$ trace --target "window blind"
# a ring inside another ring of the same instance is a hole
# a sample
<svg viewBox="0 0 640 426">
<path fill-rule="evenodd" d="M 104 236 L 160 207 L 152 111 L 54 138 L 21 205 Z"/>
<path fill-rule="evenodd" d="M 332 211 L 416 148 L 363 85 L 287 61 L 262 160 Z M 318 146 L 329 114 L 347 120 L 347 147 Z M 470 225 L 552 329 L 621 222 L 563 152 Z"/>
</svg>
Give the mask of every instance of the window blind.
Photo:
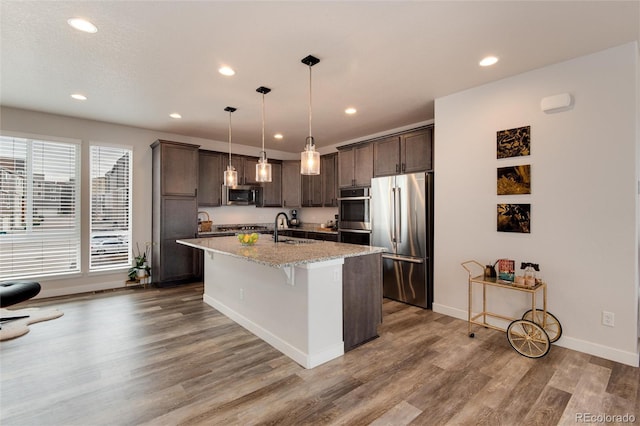
<svg viewBox="0 0 640 426">
<path fill-rule="evenodd" d="M 80 271 L 80 150 L 78 144 L 0 136 L 0 280 L 67 274 Z"/>
<path fill-rule="evenodd" d="M 131 246 L 131 183 L 132 151 L 128 148 L 93 145 L 90 149 L 91 201 L 90 224 L 90 270 L 104 270 L 129 267 L 132 259 Z"/>
</svg>

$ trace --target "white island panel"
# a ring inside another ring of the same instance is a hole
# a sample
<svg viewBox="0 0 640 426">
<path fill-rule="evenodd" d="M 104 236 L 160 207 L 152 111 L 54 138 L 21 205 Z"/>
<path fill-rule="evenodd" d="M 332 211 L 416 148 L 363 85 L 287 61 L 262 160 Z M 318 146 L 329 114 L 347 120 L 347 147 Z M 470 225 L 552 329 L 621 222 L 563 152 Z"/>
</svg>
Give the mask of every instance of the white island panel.
<svg viewBox="0 0 640 426">
<path fill-rule="evenodd" d="M 344 354 L 342 314 L 342 270 L 343 258 L 279 268 L 273 267 L 217 252 L 208 251 L 205 255 L 205 284 L 204 301 L 264 340 L 306 368 L 312 368 Z"/>
</svg>

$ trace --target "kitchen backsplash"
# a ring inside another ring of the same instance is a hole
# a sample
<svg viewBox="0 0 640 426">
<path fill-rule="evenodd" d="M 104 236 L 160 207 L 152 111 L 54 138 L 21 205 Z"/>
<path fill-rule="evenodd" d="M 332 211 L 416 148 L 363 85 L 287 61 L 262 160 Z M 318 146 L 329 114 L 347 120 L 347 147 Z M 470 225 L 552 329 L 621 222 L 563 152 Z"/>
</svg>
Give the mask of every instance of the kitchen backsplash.
<svg viewBox="0 0 640 426">
<path fill-rule="evenodd" d="M 259 208 L 252 206 L 224 206 L 222 207 L 208 208 L 200 207 L 198 211 L 204 211 L 208 213 L 213 225 L 228 224 L 243 224 L 272 223 L 275 219 L 277 213 L 283 211 L 290 217 L 290 208 Z M 298 212 L 298 218 L 304 223 L 324 223 L 330 220 L 334 220 L 334 216 L 338 213 L 338 209 L 334 207 L 321 208 L 319 207 L 306 207 L 302 208 L 297 208 Z"/>
</svg>

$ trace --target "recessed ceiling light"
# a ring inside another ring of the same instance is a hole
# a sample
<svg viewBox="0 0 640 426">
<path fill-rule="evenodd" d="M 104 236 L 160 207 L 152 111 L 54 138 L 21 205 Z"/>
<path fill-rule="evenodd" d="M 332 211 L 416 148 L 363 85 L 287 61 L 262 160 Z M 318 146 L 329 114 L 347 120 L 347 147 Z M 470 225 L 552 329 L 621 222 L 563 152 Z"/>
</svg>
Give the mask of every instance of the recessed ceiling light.
<svg viewBox="0 0 640 426">
<path fill-rule="evenodd" d="M 168 115 L 170 116 L 170 117 L 174 119 L 180 119 L 183 117 L 178 113 L 172 113 Z"/>
<path fill-rule="evenodd" d="M 77 93 L 76 94 L 72 94 L 71 97 L 74 99 L 83 101 L 88 99 L 87 98 L 85 95 L 84 95 Z"/>
<path fill-rule="evenodd" d="M 345 109 L 345 113 L 351 115 L 356 113 L 358 111 L 354 108 L 352 107 L 348 107 L 350 108 Z"/>
<path fill-rule="evenodd" d="M 227 76 L 232 76 L 236 73 L 235 72 L 231 67 L 227 66 L 223 66 L 218 70 L 220 74 Z"/>
<path fill-rule="evenodd" d="M 78 30 L 89 33 L 97 33 L 97 27 L 89 21 L 79 18 L 72 18 L 67 21 L 69 25 Z"/>
<path fill-rule="evenodd" d="M 484 58 L 479 62 L 479 65 L 484 67 L 493 65 L 497 63 L 498 62 L 498 58 L 494 56 L 488 56 Z"/>
<path fill-rule="evenodd" d="M 278 134 L 274 134 L 274 138 L 279 140 L 282 139 L 283 139 L 283 135 L 280 133 L 276 133 Z"/>
</svg>

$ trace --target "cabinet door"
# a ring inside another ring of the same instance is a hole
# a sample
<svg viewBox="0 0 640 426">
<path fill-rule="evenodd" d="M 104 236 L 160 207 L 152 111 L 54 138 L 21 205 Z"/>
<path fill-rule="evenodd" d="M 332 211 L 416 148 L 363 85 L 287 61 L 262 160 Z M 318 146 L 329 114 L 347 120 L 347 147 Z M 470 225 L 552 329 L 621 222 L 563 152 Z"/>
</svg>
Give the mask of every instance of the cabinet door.
<svg viewBox="0 0 640 426">
<path fill-rule="evenodd" d="M 370 186 L 373 175 L 373 151 L 372 144 L 355 146 L 354 176 L 355 186 Z"/>
<path fill-rule="evenodd" d="M 382 321 L 382 279 L 381 254 L 370 255 L 345 258 L 343 268 L 343 329 L 344 351 L 346 352 L 378 336 L 377 327 Z"/>
<path fill-rule="evenodd" d="M 325 233 L 322 239 L 326 241 L 337 242 L 338 242 L 338 237 L 337 233 Z"/>
<path fill-rule="evenodd" d="M 392 137 L 383 140 L 377 141 L 373 143 L 373 152 L 374 174 L 375 177 L 395 175 L 400 173 L 400 137 Z"/>
<path fill-rule="evenodd" d="M 175 145 L 163 143 L 161 149 L 161 167 L 162 189 L 162 195 L 169 195 L 196 196 L 197 192 L 198 166 L 198 150 L 197 146 L 192 147 L 184 145 Z"/>
<path fill-rule="evenodd" d="M 339 187 L 349 187 L 354 186 L 354 149 L 353 148 L 349 149 L 338 151 L 338 169 Z"/>
<path fill-rule="evenodd" d="M 306 231 L 296 230 L 294 229 L 290 231 L 290 236 L 294 237 L 295 238 L 300 238 L 307 239 L 308 237 L 308 232 Z"/>
<path fill-rule="evenodd" d="M 236 155 L 232 155 L 231 159 L 231 163 L 232 165 L 235 169 L 237 173 L 237 177 L 238 185 L 243 185 L 244 183 L 244 157 L 242 156 Z"/>
<path fill-rule="evenodd" d="M 152 263 L 154 280 L 162 282 L 183 280 L 196 277 L 196 270 L 197 262 L 194 249 L 175 242 L 177 239 L 188 238 L 194 238 L 197 231 L 197 202 L 195 197 L 164 197 L 162 201 L 162 228 L 160 234 L 160 242 L 161 246 L 159 263 Z"/>
<path fill-rule="evenodd" d="M 262 207 L 282 207 L 282 165 L 279 163 L 270 163 L 272 168 L 272 182 L 266 182 L 262 183 L 263 192 L 262 196 L 263 198 Z"/>
<path fill-rule="evenodd" d="M 198 205 L 203 206 L 221 206 L 221 191 L 223 180 L 223 169 L 222 164 L 223 156 L 217 153 L 204 151 L 199 151 L 199 158 L 198 181 Z"/>
<path fill-rule="evenodd" d="M 282 196 L 283 200 L 282 207 L 301 207 L 301 184 L 300 165 L 300 161 L 283 161 L 282 168 Z"/>
<path fill-rule="evenodd" d="M 321 175 L 301 175 L 302 195 L 302 206 L 313 207 L 322 207 L 322 189 L 321 191 L 322 175 L 323 171 L 321 166 Z"/>
<path fill-rule="evenodd" d="M 261 185 L 256 179 L 256 166 L 258 163 L 258 158 L 252 157 L 245 157 L 244 162 L 244 179 L 243 181 L 245 185 Z"/>
<path fill-rule="evenodd" d="M 432 128 L 428 128 L 420 131 L 402 135 L 401 140 L 402 161 L 401 173 L 409 173 L 423 171 L 432 170 L 432 153 L 433 149 Z"/>
<path fill-rule="evenodd" d="M 321 185 L 322 191 L 322 202 L 325 207 L 338 207 L 337 196 L 338 191 L 337 188 L 337 154 L 330 154 L 328 155 L 321 156 L 321 171 L 322 181 Z"/>
<path fill-rule="evenodd" d="M 194 238 L 197 232 L 197 200 L 193 197 L 164 197 L 162 201 L 162 213 L 161 219 L 162 221 L 161 238 L 166 239 Z"/>
</svg>

